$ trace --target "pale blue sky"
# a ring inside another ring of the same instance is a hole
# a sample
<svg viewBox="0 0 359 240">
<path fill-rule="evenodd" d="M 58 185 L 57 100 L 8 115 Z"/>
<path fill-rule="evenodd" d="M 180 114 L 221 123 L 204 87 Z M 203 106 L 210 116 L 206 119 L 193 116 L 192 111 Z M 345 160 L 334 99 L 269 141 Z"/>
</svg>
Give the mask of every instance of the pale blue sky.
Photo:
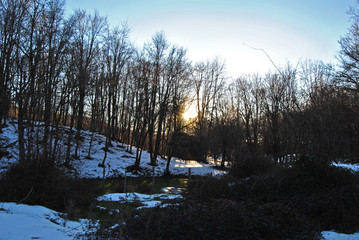
<svg viewBox="0 0 359 240">
<path fill-rule="evenodd" d="M 97 9 L 102 16 L 107 16 L 109 23 L 114 27 L 126 21 L 131 29 L 131 39 L 140 47 L 146 42 L 150 41 L 153 34 L 159 31 L 164 31 L 169 42 L 188 48 L 188 57 L 194 62 L 213 58 L 217 56 L 225 60 L 228 74 L 234 78 L 244 73 L 265 73 L 269 70 L 274 71 L 274 67 L 262 52 L 253 50 L 244 44 L 264 49 L 277 65 L 284 65 L 287 60 L 295 64 L 301 59 L 309 58 L 329 62 L 335 62 L 335 56 L 339 50 L 338 40 L 345 35 L 350 24 L 347 12 L 350 6 L 356 6 L 357 0 L 67 0 L 66 7 L 69 12 L 78 8 L 85 9 L 91 14 Z"/>
</svg>

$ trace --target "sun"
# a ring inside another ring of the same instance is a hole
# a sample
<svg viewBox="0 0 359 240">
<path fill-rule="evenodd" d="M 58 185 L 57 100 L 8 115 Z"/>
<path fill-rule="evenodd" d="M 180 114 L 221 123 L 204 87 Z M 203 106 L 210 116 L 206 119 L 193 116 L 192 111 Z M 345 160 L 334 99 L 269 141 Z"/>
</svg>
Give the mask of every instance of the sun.
<svg viewBox="0 0 359 240">
<path fill-rule="evenodd" d="M 191 105 L 187 108 L 186 108 L 182 115 L 182 116 L 185 121 L 190 121 L 188 120 L 193 119 L 197 117 L 197 112 L 195 106 Z"/>
</svg>

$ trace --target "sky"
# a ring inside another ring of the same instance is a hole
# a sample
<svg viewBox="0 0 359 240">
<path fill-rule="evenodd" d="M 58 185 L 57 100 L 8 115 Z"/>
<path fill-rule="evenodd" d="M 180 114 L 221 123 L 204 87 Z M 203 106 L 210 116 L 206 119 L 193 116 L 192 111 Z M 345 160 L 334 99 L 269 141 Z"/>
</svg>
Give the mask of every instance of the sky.
<svg viewBox="0 0 359 240">
<path fill-rule="evenodd" d="M 185 48 L 189 59 L 193 62 L 210 60 L 217 57 L 225 62 L 228 76 L 236 78 L 243 74 L 256 73 L 264 74 L 269 71 L 274 72 L 275 68 L 264 52 L 252 48 L 264 49 L 277 66 L 284 66 L 288 62 L 295 65 L 301 60 L 310 59 L 336 63 L 336 56 L 340 48 L 338 40 L 345 35 L 350 25 L 348 12 L 349 8 L 359 6 L 356 0 L 67 0 L 66 5 L 68 15 L 75 9 L 83 9 L 92 14 L 97 9 L 101 16 L 107 16 L 108 21 L 111 26 L 121 26 L 125 21 L 132 31 L 130 37 L 137 47 L 141 48 L 145 42 L 150 42 L 153 35 L 157 32 L 163 31 L 169 42 Z"/>
</svg>

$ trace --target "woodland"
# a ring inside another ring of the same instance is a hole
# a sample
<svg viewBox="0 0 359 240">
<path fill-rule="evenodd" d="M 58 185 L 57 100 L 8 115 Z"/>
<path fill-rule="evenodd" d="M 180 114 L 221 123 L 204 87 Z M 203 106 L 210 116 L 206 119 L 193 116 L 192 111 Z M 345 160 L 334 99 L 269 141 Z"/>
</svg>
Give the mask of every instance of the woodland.
<svg viewBox="0 0 359 240">
<path fill-rule="evenodd" d="M 206 163 L 211 156 L 217 164 L 216 169 L 229 170 L 223 177 L 197 176 L 185 187 L 184 196 L 177 205 L 166 208 L 126 211 L 120 217 L 127 224 L 108 229 L 105 223 L 96 233 L 86 234 L 90 239 L 319 239 L 321 231 L 334 229 L 343 232 L 359 231 L 359 208 L 356 203 L 359 198 L 359 179 L 357 173 L 332 166 L 332 162 L 359 163 L 359 9 L 352 8 L 348 16 L 351 20 L 346 35 L 338 39 L 341 48 L 337 55 L 337 64 L 310 59 L 275 67 L 275 71 L 264 74 L 250 74 L 237 77 L 227 75 L 224 60 L 217 58 L 194 63 L 188 59 L 186 48 L 171 43 L 164 32 L 157 32 L 141 47 L 136 47 L 130 40 L 130 25 L 110 26 L 105 17 L 96 12 L 90 14 L 83 10 L 77 10 L 65 17 L 65 1 L 37 0 L 0 0 L 0 140 L 2 130 L 16 118 L 18 161 L 5 173 L 0 176 L 0 200 L 6 202 L 22 199 L 29 194 L 23 203 L 44 205 L 56 210 L 71 213 L 74 218 L 87 216 L 93 199 L 103 193 L 103 180 L 76 179 L 67 172 L 79 158 L 84 131 L 91 132 L 87 153 L 90 162 L 93 142 L 98 133 L 104 136 L 102 167 L 106 164 L 106 154 L 118 141 L 126 146 L 126 150 L 134 154 L 133 163 L 127 167 L 128 171 L 139 171 L 144 151 L 150 155 L 148 165 L 157 166 L 160 158 L 168 162 L 162 178 L 167 179 L 180 177 L 171 174 L 169 166 L 171 159 L 178 158 Z M 39 192 L 57 188 L 52 198 L 28 191 L 37 188 Z M 9 154 L 8 145 L 0 141 L 0 158 L 4 158 Z M 65 126 L 67 130 L 66 140 L 62 132 Z M 191 117 L 184 117 L 191 110 Z"/>
</svg>

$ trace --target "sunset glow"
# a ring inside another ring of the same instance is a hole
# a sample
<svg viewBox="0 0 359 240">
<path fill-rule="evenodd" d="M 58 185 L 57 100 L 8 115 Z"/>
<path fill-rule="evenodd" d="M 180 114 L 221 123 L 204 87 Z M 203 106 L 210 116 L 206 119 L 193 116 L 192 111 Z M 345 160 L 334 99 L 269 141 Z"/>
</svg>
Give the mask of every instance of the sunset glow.
<svg viewBox="0 0 359 240">
<path fill-rule="evenodd" d="M 182 116 L 185 121 L 190 121 L 188 120 L 193 119 L 197 117 L 197 112 L 194 106 L 192 105 L 188 107 L 182 115 Z"/>
</svg>

